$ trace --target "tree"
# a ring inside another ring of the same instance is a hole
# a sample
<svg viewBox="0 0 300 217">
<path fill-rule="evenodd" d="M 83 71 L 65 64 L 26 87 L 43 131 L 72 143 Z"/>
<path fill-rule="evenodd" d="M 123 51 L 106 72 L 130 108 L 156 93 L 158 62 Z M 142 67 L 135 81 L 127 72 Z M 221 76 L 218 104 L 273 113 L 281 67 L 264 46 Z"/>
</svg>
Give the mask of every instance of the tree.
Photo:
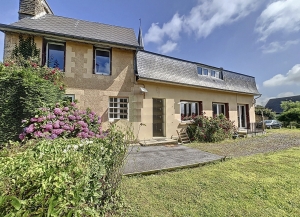
<svg viewBox="0 0 300 217">
<path fill-rule="evenodd" d="M 262 116 L 266 117 L 271 120 L 274 119 L 275 119 L 276 115 L 276 113 L 272 111 L 272 110 L 259 105 L 258 104 L 255 108 L 255 114 L 258 115 L 264 115 Z"/>
<path fill-rule="evenodd" d="M 279 117 L 278 116 L 278 120 L 279 120 L 288 124 L 292 123 L 290 122 L 295 122 L 300 123 L 300 102 L 298 101 L 294 102 L 290 101 L 285 101 L 281 103 L 281 107 L 283 110 L 283 111 Z"/>
</svg>

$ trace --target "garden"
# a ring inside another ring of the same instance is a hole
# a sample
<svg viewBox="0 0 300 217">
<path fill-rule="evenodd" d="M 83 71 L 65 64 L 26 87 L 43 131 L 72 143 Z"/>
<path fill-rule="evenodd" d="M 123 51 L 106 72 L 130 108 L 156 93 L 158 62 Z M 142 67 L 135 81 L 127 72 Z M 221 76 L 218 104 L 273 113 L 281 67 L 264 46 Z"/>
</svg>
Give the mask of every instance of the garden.
<svg viewBox="0 0 300 217">
<path fill-rule="evenodd" d="M 118 211 L 123 204 L 119 193 L 119 187 L 122 177 L 121 170 L 127 150 L 127 143 L 124 139 L 126 132 L 112 125 L 104 131 L 101 126 L 101 118 L 94 112 L 89 109 L 81 110 L 77 107 L 76 102 L 70 102 L 64 98 L 65 88 L 63 81 L 63 73 L 57 68 L 51 68 L 39 66 L 39 52 L 31 36 L 24 39 L 21 35 L 18 43 L 12 53 L 12 59 L 0 64 L 0 149 L 0 216 L 101 216 L 110 215 Z"/>
</svg>

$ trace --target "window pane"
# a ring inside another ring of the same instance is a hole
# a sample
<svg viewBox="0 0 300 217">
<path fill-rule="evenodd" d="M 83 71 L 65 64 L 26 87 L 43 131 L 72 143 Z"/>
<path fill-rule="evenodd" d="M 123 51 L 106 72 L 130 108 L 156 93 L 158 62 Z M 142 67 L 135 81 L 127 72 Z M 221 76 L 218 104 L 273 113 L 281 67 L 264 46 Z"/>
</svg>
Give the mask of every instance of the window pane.
<svg viewBox="0 0 300 217">
<path fill-rule="evenodd" d="M 198 74 L 201 75 L 202 75 L 202 69 L 203 68 L 199 67 L 197 69 Z"/>
<path fill-rule="evenodd" d="M 64 45 L 52 44 L 49 43 L 48 46 L 48 60 L 47 58 L 48 63 L 48 67 L 55 68 L 59 68 L 60 70 L 64 70 L 64 56 L 65 52 L 64 49 Z"/>
<path fill-rule="evenodd" d="M 203 69 L 203 73 L 204 75 L 208 75 L 208 69 Z"/>
<path fill-rule="evenodd" d="M 221 114 L 221 113 L 225 115 L 225 105 L 221 105 L 223 104 L 219 105 L 219 114 Z"/>
<path fill-rule="evenodd" d="M 217 104 L 213 104 L 213 116 L 219 115 L 218 114 L 218 105 Z"/>
<path fill-rule="evenodd" d="M 112 103 L 109 103 L 109 118 L 113 119 L 117 118 L 122 119 L 127 119 L 128 115 L 128 111 L 127 106 L 129 104 L 125 102 L 128 102 L 128 98 L 124 98 L 110 97 L 109 101 Z M 121 108 L 123 109 L 120 109 Z"/>
<path fill-rule="evenodd" d="M 211 76 L 214 77 L 215 77 L 216 72 L 213 70 L 211 70 Z"/>
<path fill-rule="evenodd" d="M 219 72 L 219 78 L 222 79 L 223 79 L 223 73 L 221 72 Z"/>
<path fill-rule="evenodd" d="M 95 73 L 99 73 L 109 75 L 110 73 L 110 56 L 108 51 L 96 50 L 96 54 L 95 59 L 96 63 L 95 64 Z"/>
</svg>

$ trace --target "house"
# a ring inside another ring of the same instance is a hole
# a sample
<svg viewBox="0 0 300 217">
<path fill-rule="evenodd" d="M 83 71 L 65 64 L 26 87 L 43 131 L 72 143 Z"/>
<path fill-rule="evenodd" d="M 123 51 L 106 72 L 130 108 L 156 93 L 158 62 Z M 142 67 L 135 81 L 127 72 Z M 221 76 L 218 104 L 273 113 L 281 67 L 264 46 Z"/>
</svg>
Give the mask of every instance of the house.
<svg viewBox="0 0 300 217">
<path fill-rule="evenodd" d="M 54 15 L 48 4 L 45 0 L 20 0 L 19 21 L 8 25 L 0 23 L 0 30 L 5 33 L 5 46 L 4 59 L 10 57 L 11 52 L 18 40 L 19 34 L 32 35 L 38 48 L 42 51 L 40 55 L 41 63 L 53 67 L 58 67 L 65 72 L 66 93 L 71 97 L 79 101 L 79 107 L 84 108 L 88 107 L 97 112 L 102 118 L 104 128 L 111 122 L 122 124 L 131 123 L 134 129 L 134 133 L 141 140 L 151 139 L 155 137 L 163 137 L 170 138 L 176 134 L 176 130 L 186 124 L 185 117 L 197 115 L 204 113 L 208 116 L 218 115 L 222 113 L 234 122 L 238 128 L 248 128 L 251 122 L 255 122 L 254 103 L 254 97 L 260 95 L 256 87 L 255 78 L 216 67 L 194 62 L 179 59 L 150 52 L 144 50 L 141 34 L 137 40 L 133 29 L 68 18 Z"/>
<path fill-rule="evenodd" d="M 281 107 L 281 103 L 285 101 L 290 101 L 294 102 L 299 101 L 300 103 L 300 95 L 296 95 L 296 96 L 283 97 L 279 98 L 275 98 L 269 99 L 269 100 L 265 106 L 265 108 L 271 109 L 271 110 L 277 114 L 279 114 L 283 112 L 282 108 Z"/>
</svg>

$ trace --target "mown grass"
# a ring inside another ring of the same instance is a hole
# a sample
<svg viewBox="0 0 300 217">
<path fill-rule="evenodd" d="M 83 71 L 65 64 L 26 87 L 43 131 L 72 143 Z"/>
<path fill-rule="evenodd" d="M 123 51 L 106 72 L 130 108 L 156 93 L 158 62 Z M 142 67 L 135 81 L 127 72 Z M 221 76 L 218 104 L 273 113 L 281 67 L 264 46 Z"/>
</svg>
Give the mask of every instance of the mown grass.
<svg viewBox="0 0 300 217">
<path fill-rule="evenodd" d="M 124 177 L 122 185 L 122 193 L 128 206 L 123 212 L 123 216 L 236 216 L 300 216 L 300 181 L 299 177 L 300 171 L 300 147 L 274 153 L 254 155 L 249 157 L 237 158 L 227 161 L 192 169 L 188 169 L 148 176 Z"/>
</svg>

